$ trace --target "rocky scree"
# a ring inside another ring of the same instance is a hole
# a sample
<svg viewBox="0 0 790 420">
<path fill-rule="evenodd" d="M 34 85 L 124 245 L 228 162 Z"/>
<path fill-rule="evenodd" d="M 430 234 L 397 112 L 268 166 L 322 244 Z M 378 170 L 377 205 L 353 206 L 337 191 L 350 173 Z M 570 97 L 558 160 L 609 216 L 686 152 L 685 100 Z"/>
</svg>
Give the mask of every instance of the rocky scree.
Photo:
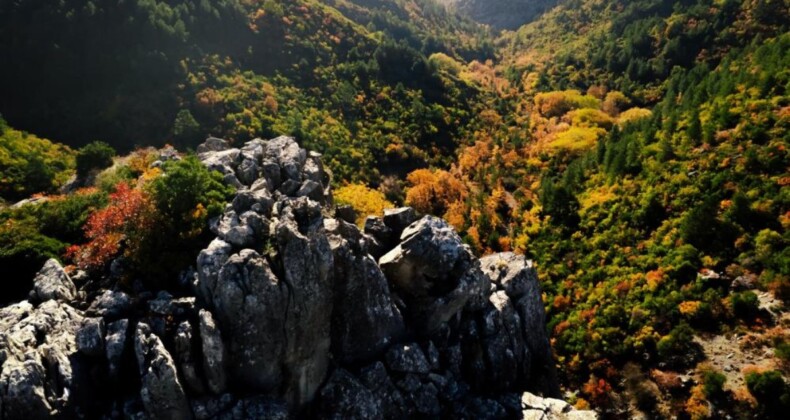
<svg viewBox="0 0 790 420">
<path fill-rule="evenodd" d="M 30 300 L 0 309 L 0 419 L 57 417 L 80 418 L 250 418 L 279 419 L 304 417 L 373 419 L 415 417 L 504 418 L 592 418 L 594 413 L 574 411 L 566 404 L 524 392 L 531 391 L 549 397 L 559 394 L 535 269 L 524 257 L 508 253 L 477 259 L 452 228 L 440 218 L 419 216 L 412 208 L 388 209 L 383 218 L 369 217 L 362 231 L 350 222 L 354 213 L 343 207 L 335 216 L 329 176 L 318 154 L 303 150 L 292 137 L 280 137 L 270 140 L 255 139 L 236 149 L 223 139 L 210 138 L 197 149 L 202 162 L 238 189 L 234 199 L 210 226 L 216 237 L 196 258 L 195 269 L 185 276 L 191 292 L 175 295 L 165 290 L 79 289 L 55 259 L 47 262 L 36 278 Z"/>
</svg>

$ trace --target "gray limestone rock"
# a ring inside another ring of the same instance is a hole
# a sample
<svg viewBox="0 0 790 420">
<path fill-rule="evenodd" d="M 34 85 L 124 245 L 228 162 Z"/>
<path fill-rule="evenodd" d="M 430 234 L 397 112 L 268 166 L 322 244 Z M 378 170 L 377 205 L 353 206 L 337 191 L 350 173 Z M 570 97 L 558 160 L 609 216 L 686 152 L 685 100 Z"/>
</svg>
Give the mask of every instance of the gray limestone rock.
<svg viewBox="0 0 790 420">
<path fill-rule="evenodd" d="M 203 359 L 203 369 L 205 376 L 207 385 L 210 391 L 216 394 L 224 392 L 227 386 L 226 368 L 227 356 L 220 332 L 210 312 L 205 310 L 200 310 L 199 315 L 199 326 Z"/>
<path fill-rule="evenodd" d="M 406 316 L 415 329 L 424 334 L 429 334 L 435 331 L 457 314 L 470 300 L 479 301 L 487 290 L 487 281 L 480 271 L 473 255 L 452 227 L 443 220 L 432 216 L 426 216 L 405 229 L 401 236 L 401 243 L 381 258 L 379 264 L 389 281 L 394 285 L 396 293 L 402 298 L 406 305 Z"/>
<path fill-rule="evenodd" d="M 154 418 L 169 419 L 191 419 L 193 414 L 181 384 L 178 378 L 177 369 L 172 357 L 158 337 L 152 333 L 149 326 L 140 322 L 137 327 L 134 339 L 135 353 L 141 381 L 140 396 L 147 415 Z"/>
<path fill-rule="evenodd" d="M 33 282 L 34 289 L 31 294 L 34 299 L 38 301 L 55 300 L 69 301 L 75 298 L 76 292 L 76 287 L 72 281 L 58 261 L 54 259 L 48 259 L 45 263 L 41 270 L 37 274 Z"/>
<path fill-rule="evenodd" d="M 329 235 L 329 242 L 334 258 L 334 309 L 332 315 L 332 352 L 335 358 L 345 363 L 362 360 L 368 360 L 387 348 L 392 342 L 403 334 L 404 328 L 402 316 L 392 300 L 387 280 L 371 256 L 364 251 L 362 235 L 355 225 L 336 219 L 325 219 L 324 226 Z"/>
</svg>

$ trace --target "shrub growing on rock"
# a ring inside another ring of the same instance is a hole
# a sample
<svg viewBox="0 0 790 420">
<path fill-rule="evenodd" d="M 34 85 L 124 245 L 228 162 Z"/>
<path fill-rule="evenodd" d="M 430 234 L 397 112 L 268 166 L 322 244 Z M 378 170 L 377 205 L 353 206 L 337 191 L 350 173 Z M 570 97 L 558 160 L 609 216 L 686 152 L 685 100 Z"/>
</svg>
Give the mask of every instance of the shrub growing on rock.
<svg viewBox="0 0 790 420">
<path fill-rule="evenodd" d="M 149 272 L 155 273 L 150 279 L 160 282 L 175 278 L 180 270 L 194 262 L 194 257 L 208 242 L 208 220 L 220 214 L 232 195 L 233 188 L 225 185 L 219 172 L 209 170 L 193 155 L 182 160 L 168 162 L 164 168 L 164 174 L 154 179 L 147 188 L 157 212 L 156 234 L 148 238 L 147 245 L 140 250 L 145 254 L 137 254 L 137 262 Z"/>
<path fill-rule="evenodd" d="M 44 262 L 50 258 L 57 258 L 65 248 L 65 244 L 53 238 L 48 237 L 38 232 L 34 223 L 28 220 L 8 220 L 0 223 L 0 265 L 3 269 L 2 294 L 0 294 L 0 304 L 4 304 L 25 298 L 31 288 L 33 275 L 40 269 Z"/>
<path fill-rule="evenodd" d="M 112 166 L 115 154 L 115 150 L 107 144 L 99 141 L 95 141 L 86 145 L 78 151 L 76 159 L 77 176 L 84 177 L 92 171 L 103 169 Z"/>
<path fill-rule="evenodd" d="M 154 202 L 164 218 L 165 223 L 178 224 L 190 221 L 192 225 L 203 225 L 207 218 L 220 214 L 225 204 L 231 197 L 233 189 L 223 183 L 221 175 L 217 172 L 208 170 L 196 157 L 191 156 L 182 160 L 168 162 L 165 166 L 165 175 L 155 179 L 151 184 L 150 189 Z M 200 208 L 204 209 L 202 217 L 196 217 L 195 212 Z"/>
</svg>

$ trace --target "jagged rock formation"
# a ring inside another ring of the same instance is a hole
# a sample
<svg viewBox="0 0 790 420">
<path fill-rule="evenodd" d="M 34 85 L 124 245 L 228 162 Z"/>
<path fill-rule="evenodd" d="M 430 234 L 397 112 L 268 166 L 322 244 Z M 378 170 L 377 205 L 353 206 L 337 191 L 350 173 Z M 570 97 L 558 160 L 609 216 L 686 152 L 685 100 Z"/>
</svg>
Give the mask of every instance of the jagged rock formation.
<svg viewBox="0 0 790 420">
<path fill-rule="evenodd" d="M 531 263 L 512 253 L 477 259 L 447 222 L 431 216 L 420 217 L 410 208 L 388 210 L 383 218 L 369 217 L 363 231 L 342 218 L 335 218 L 329 179 L 318 154 L 305 152 L 292 138 L 282 137 L 267 141 L 256 139 L 235 150 L 222 139 L 210 139 L 197 149 L 204 164 L 220 173 L 239 192 L 211 227 L 217 237 L 197 256 L 191 292 L 175 296 L 164 290 L 109 290 L 79 291 L 57 262 L 49 260 L 36 278 L 30 300 L 0 310 L 0 419 L 49 417 L 166 418 L 176 419 L 321 417 L 326 418 L 401 418 L 418 416 L 476 418 L 580 418 L 593 414 L 573 411 L 564 403 L 523 393 L 527 390 L 554 397 L 558 392 L 537 278 Z"/>
</svg>

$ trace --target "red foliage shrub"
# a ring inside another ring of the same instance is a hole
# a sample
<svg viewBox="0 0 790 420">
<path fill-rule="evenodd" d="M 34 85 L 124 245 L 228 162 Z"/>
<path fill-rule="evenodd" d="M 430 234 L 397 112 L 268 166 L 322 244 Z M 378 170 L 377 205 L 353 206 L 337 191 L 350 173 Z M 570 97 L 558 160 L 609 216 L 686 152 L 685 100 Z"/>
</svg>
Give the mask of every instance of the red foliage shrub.
<svg viewBox="0 0 790 420">
<path fill-rule="evenodd" d="M 102 268 L 122 253 L 126 255 L 133 255 L 138 249 L 146 236 L 150 234 L 155 224 L 156 208 L 146 193 L 140 190 L 130 188 L 127 183 L 121 182 L 116 186 L 116 190 L 110 196 L 110 202 L 108 206 L 91 214 L 84 228 L 86 238 L 90 239 L 86 244 L 70 246 L 67 251 L 67 257 L 72 259 L 79 268 L 87 270 L 97 270 Z"/>
</svg>

